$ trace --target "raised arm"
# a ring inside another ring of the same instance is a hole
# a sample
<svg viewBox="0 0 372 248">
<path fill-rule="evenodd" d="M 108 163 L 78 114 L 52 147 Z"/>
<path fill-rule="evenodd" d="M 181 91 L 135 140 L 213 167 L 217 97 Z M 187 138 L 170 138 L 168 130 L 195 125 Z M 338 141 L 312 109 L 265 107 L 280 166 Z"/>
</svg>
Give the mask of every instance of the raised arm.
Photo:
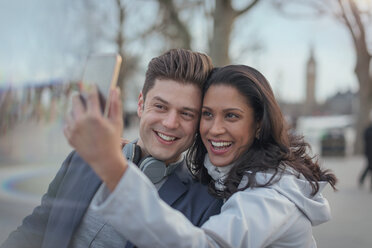
<svg viewBox="0 0 372 248">
<path fill-rule="evenodd" d="M 105 182 L 107 186 L 112 192 L 127 168 L 127 163 L 126 159 L 122 154 L 121 147 L 123 127 L 122 110 L 122 104 L 120 98 L 120 92 L 119 88 L 110 90 L 110 106 L 108 118 L 104 117 L 101 111 L 97 88 L 93 87 L 87 95 L 86 106 L 82 103 L 80 96 L 75 95 L 72 100 L 72 112 L 68 115 L 64 129 L 64 133 L 70 145 L 75 148 L 79 155 L 88 163 L 101 179 Z"/>
</svg>

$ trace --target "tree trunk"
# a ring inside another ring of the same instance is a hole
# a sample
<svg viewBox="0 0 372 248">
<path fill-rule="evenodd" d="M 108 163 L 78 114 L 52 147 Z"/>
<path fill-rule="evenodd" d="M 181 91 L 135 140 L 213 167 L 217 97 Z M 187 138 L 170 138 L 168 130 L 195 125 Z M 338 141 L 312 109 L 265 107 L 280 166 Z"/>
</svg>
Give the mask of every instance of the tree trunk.
<svg viewBox="0 0 372 248">
<path fill-rule="evenodd" d="M 123 60 L 122 65 L 119 72 L 118 81 L 118 85 L 121 90 L 122 93 L 124 93 L 125 83 L 125 78 L 124 80 L 125 74 L 124 75 L 125 62 L 125 55 L 123 46 L 124 46 L 123 32 L 125 16 L 125 11 L 124 7 L 121 6 L 121 2 L 120 0 L 116 0 L 117 7 L 118 11 L 118 29 L 116 38 L 116 42 L 118 50 L 118 52 L 122 57 Z M 124 98 L 124 94 L 122 94 L 123 100 Z"/>
<path fill-rule="evenodd" d="M 253 0 L 244 8 L 240 10 L 237 10 L 232 7 L 231 0 L 215 0 L 216 5 L 213 14 L 213 33 L 210 42 L 210 50 L 209 52 L 215 66 L 222 66 L 230 64 L 229 48 L 231 36 L 232 29 L 236 18 L 246 13 L 252 9 L 260 0 Z"/>
<path fill-rule="evenodd" d="M 215 10 L 213 14 L 213 20 L 214 24 L 213 29 L 213 35 L 211 41 L 210 48 L 209 52 L 215 66 L 222 66 L 230 64 L 229 49 L 230 37 L 232 29 L 233 24 L 236 17 L 236 11 L 232 8 L 230 0 L 216 0 L 216 6 Z"/>
<path fill-rule="evenodd" d="M 360 88 L 359 89 L 359 110 L 356 125 L 356 140 L 354 149 L 356 154 L 363 154 L 363 147 L 364 141 L 363 136 L 364 130 L 367 126 L 370 121 L 369 118 L 369 114 L 372 109 L 372 79 L 369 73 L 369 69 L 371 60 L 371 56 L 367 53 L 357 52 L 357 64 L 355 70 L 356 76 L 357 76 Z"/>
<path fill-rule="evenodd" d="M 358 8 L 355 2 L 351 0 L 345 1 L 337 0 L 342 12 L 342 16 L 345 25 L 348 29 L 352 37 L 356 55 L 356 60 L 355 73 L 357 77 L 359 85 L 359 110 L 356 125 L 355 124 L 356 132 L 356 141 L 354 145 L 354 150 L 355 154 L 361 154 L 363 151 L 363 133 L 369 121 L 369 113 L 372 107 L 372 76 L 370 73 L 371 55 L 368 50 L 366 31 L 366 24 L 363 24 L 362 19 L 362 13 Z"/>
<path fill-rule="evenodd" d="M 126 41 L 124 35 L 125 13 L 125 6 L 121 4 L 121 0 L 116 0 L 116 2 L 118 13 L 118 28 L 115 41 L 117 46 L 117 50 L 119 54 L 120 54 L 122 58 L 122 62 L 119 73 L 118 78 L 117 84 L 121 91 L 122 102 L 125 103 L 126 98 L 126 84 L 128 80 L 136 69 L 138 62 L 138 58 L 132 55 L 128 54 L 125 50 L 125 45 Z M 123 112 L 125 112 L 125 104 L 123 106 Z"/>
</svg>

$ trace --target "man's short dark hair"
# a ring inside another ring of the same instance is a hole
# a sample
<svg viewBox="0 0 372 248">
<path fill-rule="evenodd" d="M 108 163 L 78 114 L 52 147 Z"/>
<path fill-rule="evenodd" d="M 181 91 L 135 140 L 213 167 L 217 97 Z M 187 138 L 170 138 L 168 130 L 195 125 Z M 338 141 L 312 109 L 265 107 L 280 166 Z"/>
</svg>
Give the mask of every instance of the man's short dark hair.
<svg viewBox="0 0 372 248">
<path fill-rule="evenodd" d="M 145 100 L 147 93 L 154 85 L 156 79 L 170 79 L 182 83 L 195 85 L 202 91 L 203 85 L 212 69 L 213 69 L 213 65 L 211 59 L 208 55 L 184 49 L 172 49 L 159 56 L 154 58 L 149 62 L 144 85 L 142 91 Z"/>
</svg>

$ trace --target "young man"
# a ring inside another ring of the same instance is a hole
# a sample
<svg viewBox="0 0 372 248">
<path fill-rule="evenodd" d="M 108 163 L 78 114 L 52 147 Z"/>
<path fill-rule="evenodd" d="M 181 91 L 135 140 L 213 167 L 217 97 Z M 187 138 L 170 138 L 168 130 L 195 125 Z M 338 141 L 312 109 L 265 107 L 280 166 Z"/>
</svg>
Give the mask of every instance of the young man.
<svg viewBox="0 0 372 248">
<path fill-rule="evenodd" d="M 69 155 L 49 187 L 48 191 L 43 197 L 41 205 L 37 207 L 31 215 L 25 218 L 22 225 L 12 233 L 1 248 L 16 247 L 88 247 L 92 246 L 109 247 L 134 247 L 131 243 L 117 233 L 102 217 L 95 214 L 91 206 L 93 201 L 100 201 L 99 197 L 106 192 L 113 191 L 122 174 L 116 163 L 129 160 L 135 162 L 153 182 L 158 190 L 160 196 L 167 204 L 183 213 L 193 224 L 201 226 L 210 216 L 219 213 L 222 202 L 211 197 L 207 192 L 206 187 L 194 181 L 185 167 L 182 154 L 192 144 L 198 125 L 202 97 L 201 92 L 202 86 L 212 68 L 211 59 L 206 55 L 177 48 L 153 59 L 149 63 L 144 86 L 139 98 L 137 111 L 140 118 L 139 140 L 126 145 L 124 149 L 124 157 L 119 145 L 123 127 L 121 115 L 122 110 L 118 90 L 113 90 L 109 118 L 104 118 L 101 114 L 96 90 L 90 93 L 87 100 L 87 108 L 84 107 L 78 96 L 73 99 L 73 110 L 64 130 L 65 135 L 73 147 L 78 149 Z M 105 165 L 107 169 L 99 170 L 97 165 Z M 124 220 L 123 225 L 132 225 Z"/>
</svg>

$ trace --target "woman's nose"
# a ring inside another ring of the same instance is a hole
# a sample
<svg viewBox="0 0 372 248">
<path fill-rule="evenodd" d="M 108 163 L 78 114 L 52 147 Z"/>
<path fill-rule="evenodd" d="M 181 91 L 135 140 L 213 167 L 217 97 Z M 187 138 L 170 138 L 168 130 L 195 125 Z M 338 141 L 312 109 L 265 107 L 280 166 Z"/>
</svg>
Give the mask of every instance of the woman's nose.
<svg viewBox="0 0 372 248">
<path fill-rule="evenodd" d="M 216 118 L 213 122 L 210 128 L 209 132 L 214 135 L 216 135 L 223 134 L 226 130 L 223 122 L 220 118 Z"/>
</svg>

